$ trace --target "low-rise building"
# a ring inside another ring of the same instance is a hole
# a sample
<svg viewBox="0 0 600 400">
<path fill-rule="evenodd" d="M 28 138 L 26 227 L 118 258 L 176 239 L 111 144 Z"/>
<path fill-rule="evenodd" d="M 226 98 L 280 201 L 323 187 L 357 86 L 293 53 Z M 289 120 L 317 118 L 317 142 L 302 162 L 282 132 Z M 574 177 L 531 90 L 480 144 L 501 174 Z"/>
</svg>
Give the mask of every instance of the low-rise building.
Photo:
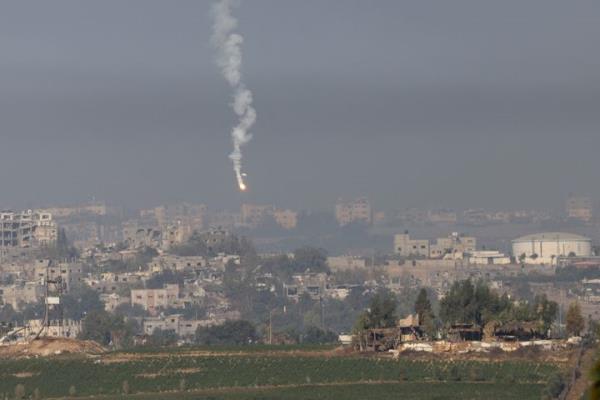
<svg viewBox="0 0 600 400">
<path fill-rule="evenodd" d="M 168 331 L 172 331 L 180 337 L 191 337 L 195 335 L 196 331 L 199 327 L 206 327 L 220 325 L 228 320 L 239 319 L 239 313 L 225 313 L 211 316 L 205 319 L 194 319 L 190 320 L 186 319 L 181 315 L 177 314 L 147 318 L 142 321 L 142 326 L 144 334 L 151 335 L 157 330 Z"/>
<path fill-rule="evenodd" d="M 45 293 L 45 287 L 38 282 L 22 282 L 10 285 L 0 286 L 0 302 L 4 305 L 11 305 L 13 309 L 19 311 L 23 305 L 37 303 L 41 301 Z"/>
<path fill-rule="evenodd" d="M 290 298 L 297 300 L 304 295 L 309 295 L 313 300 L 318 300 L 326 296 L 327 282 L 327 275 L 324 273 L 304 273 L 306 274 L 293 275 L 291 284 L 284 284 L 285 295 Z"/>
<path fill-rule="evenodd" d="M 137 248 L 146 247 L 159 248 L 162 243 L 162 232 L 159 228 L 150 226 L 145 226 L 134 221 L 131 221 L 123 225 L 123 241 L 131 248 Z"/>
<path fill-rule="evenodd" d="M 476 250 L 476 238 L 469 236 L 461 235 L 455 232 L 447 237 L 439 238 L 432 244 L 428 239 L 412 239 L 406 231 L 405 233 L 394 235 L 394 252 L 404 257 L 446 258 L 457 259 L 462 259 L 465 253 L 470 253 Z"/>
<path fill-rule="evenodd" d="M 149 265 L 150 270 L 154 273 L 161 272 L 165 270 L 181 271 L 186 270 L 190 270 L 207 267 L 207 260 L 202 256 L 180 256 L 165 254 L 153 258 L 153 259 Z"/>
<path fill-rule="evenodd" d="M 366 263 L 365 259 L 360 257 L 344 256 L 336 256 L 327 258 L 327 263 L 330 269 L 335 272 L 338 271 L 342 271 L 360 269 L 366 269 Z"/>
<path fill-rule="evenodd" d="M 82 268 L 84 267 L 79 263 L 70 263 L 66 262 L 58 263 L 54 262 L 44 263 L 43 262 L 35 266 L 35 276 L 37 280 L 61 281 L 63 284 L 65 289 L 68 291 L 75 285 L 83 281 Z"/>
<path fill-rule="evenodd" d="M 476 251 L 470 252 L 468 258 L 469 264 L 478 265 L 506 265 L 511 263 L 511 258 L 503 253 L 495 250 L 488 250 L 486 251 Z"/>
<path fill-rule="evenodd" d="M 160 309 L 164 309 L 170 307 L 177 308 L 183 306 L 179 300 L 179 285 L 175 284 L 165 284 L 163 288 L 157 289 L 131 289 L 131 302 L 132 306 L 139 305 L 144 309 L 152 313 L 156 312 Z"/>
</svg>

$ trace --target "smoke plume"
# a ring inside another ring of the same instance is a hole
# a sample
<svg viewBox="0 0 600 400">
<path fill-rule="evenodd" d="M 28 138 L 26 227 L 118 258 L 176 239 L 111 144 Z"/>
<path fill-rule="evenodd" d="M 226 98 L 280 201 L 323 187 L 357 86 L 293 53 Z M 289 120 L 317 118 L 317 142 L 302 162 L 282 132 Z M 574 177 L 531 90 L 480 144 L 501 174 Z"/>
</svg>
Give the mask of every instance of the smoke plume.
<svg viewBox="0 0 600 400">
<path fill-rule="evenodd" d="M 212 7 L 212 15 L 214 19 L 212 42 L 217 50 L 217 64 L 222 74 L 234 91 L 232 107 L 238 118 L 238 123 L 232 130 L 231 135 L 233 143 L 233 150 L 229 157 L 232 161 L 237 180 L 240 190 L 245 190 L 246 186 L 243 179 L 241 147 L 250 141 L 253 136 L 248 132 L 256 120 L 256 112 L 252 105 L 253 99 L 251 91 L 247 89 L 242 80 L 242 53 L 241 46 L 244 39 L 240 34 L 236 33 L 237 21 L 231 14 L 233 5 L 231 0 L 220 0 Z"/>
</svg>

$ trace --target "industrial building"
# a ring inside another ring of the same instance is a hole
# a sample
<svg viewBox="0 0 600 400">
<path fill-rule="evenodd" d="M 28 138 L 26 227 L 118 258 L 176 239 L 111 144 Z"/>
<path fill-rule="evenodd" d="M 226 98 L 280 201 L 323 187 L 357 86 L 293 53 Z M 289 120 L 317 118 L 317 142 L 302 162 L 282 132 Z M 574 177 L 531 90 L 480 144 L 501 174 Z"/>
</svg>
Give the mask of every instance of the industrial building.
<svg viewBox="0 0 600 400">
<path fill-rule="evenodd" d="M 560 257 L 588 257 L 592 255 L 592 245 L 590 239 L 580 235 L 560 232 L 547 232 L 523 236 L 512 241 L 512 251 L 515 258 L 519 261 L 528 264 L 540 264 L 555 265 Z"/>
</svg>

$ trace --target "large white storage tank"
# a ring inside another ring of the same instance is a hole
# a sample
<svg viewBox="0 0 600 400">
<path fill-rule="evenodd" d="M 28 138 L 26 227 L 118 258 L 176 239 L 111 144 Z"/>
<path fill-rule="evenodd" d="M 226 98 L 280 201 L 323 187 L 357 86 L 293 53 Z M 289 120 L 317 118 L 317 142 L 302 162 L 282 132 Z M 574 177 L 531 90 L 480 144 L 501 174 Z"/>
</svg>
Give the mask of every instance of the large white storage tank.
<svg viewBox="0 0 600 400">
<path fill-rule="evenodd" d="M 585 257 L 592 255 L 592 244 L 590 239 L 580 235 L 560 232 L 546 232 L 523 236 L 512 241 L 512 249 L 513 255 L 517 260 L 532 264 L 555 264 L 558 257 L 574 256 Z"/>
</svg>

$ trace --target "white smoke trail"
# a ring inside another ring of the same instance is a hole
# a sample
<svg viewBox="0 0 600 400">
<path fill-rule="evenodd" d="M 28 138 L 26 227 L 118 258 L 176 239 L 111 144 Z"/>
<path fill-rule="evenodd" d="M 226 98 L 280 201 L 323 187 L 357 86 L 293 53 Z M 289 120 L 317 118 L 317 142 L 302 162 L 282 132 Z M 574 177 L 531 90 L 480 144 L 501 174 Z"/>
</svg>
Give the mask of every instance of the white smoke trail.
<svg viewBox="0 0 600 400">
<path fill-rule="evenodd" d="M 229 157 L 232 161 L 238 184 L 241 190 L 245 190 L 246 186 L 243 179 L 241 162 L 242 158 L 241 147 L 246 144 L 252 139 L 252 135 L 248 132 L 256 120 L 256 112 L 252 105 L 253 99 L 251 91 L 247 89 L 242 80 L 241 70 L 242 64 L 242 55 L 241 46 L 244 40 L 242 36 L 235 32 L 237 25 L 237 20 L 232 16 L 231 12 L 233 5 L 231 0 L 220 0 L 212 7 L 212 15 L 214 19 L 212 39 L 213 44 L 217 50 L 217 64 L 221 72 L 229 84 L 234 90 L 234 97 L 231 105 L 239 120 L 238 124 L 234 127 L 231 133 L 233 144 L 233 150 Z"/>
</svg>

